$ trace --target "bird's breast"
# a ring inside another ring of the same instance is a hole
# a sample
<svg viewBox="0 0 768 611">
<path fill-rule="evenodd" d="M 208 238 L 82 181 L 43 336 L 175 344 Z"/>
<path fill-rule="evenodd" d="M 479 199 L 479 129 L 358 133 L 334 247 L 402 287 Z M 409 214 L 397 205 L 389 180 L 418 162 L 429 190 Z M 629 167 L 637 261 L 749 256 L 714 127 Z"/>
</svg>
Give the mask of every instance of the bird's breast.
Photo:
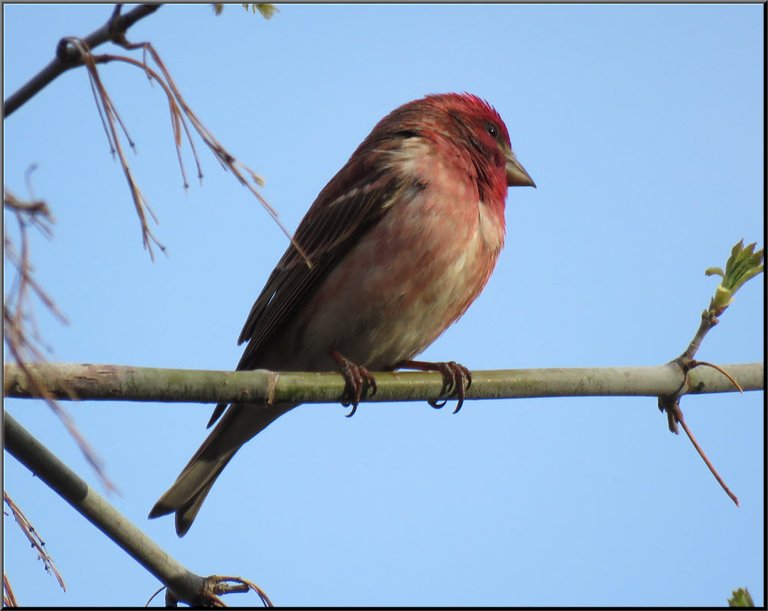
<svg viewBox="0 0 768 611">
<path fill-rule="evenodd" d="M 420 353 L 463 313 L 484 287 L 495 264 L 504 239 L 504 217 L 479 201 L 470 186 L 446 194 L 429 185 L 412 199 L 396 203 L 386 213 L 333 268 L 304 306 L 300 308 L 281 339 L 280 356 L 271 367 L 278 369 L 327 370 L 336 368 L 328 353 L 336 349 L 354 362 L 374 370 L 387 369 Z"/>
</svg>

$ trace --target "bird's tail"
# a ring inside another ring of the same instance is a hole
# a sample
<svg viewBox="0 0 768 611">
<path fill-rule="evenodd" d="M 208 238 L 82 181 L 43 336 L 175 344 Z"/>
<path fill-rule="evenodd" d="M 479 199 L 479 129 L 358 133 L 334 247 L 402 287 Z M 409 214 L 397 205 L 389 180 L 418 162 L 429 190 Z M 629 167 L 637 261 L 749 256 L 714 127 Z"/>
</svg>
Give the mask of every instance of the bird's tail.
<svg viewBox="0 0 768 611">
<path fill-rule="evenodd" d="M 183 537 L 191 526 L 206 497 L 219 475 L 240 447 L 276 419 L 294 406 L 290 405 L 279 405 L 269 406 L 253 404 L 239 404 L 231 406 L 188 463 L 181 472 L 174 483 L 152 508 L 148 518 L 154 518 L 172 513 L 176 514 L 175 525 L 178 536 Z"/>
</svg>

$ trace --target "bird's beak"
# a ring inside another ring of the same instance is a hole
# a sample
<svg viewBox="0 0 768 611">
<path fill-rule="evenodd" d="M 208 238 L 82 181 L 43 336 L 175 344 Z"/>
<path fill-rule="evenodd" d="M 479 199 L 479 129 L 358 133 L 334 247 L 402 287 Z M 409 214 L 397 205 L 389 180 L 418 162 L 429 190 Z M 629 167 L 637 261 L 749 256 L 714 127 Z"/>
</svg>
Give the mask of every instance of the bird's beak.
<svg viewBox="0 0 768 611">
<path fill-rule="evenodd" d="M 535 182 L 524 168 L 519 162 L 513 152 L 509 150 L 506 155 L 506 165 L 505 165 L 507 181 L 508 186 L 530 186 L 536 188 Z"/>
</svg>

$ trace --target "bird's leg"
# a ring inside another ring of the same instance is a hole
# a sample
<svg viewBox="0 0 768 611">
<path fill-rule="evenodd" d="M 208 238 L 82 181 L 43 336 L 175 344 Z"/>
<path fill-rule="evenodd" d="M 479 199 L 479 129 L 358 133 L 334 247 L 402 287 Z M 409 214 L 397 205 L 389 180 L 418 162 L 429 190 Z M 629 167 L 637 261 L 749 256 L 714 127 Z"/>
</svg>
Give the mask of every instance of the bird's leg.
<svg viewBox="0 0 768 611">
<path fill-rule="evenodd" d="M 453 361 L 447 362 L 430 362 L 407 360 L 397 364 L 396 368 L 402 368 L 413 369 L 423 371 L 439 371 L 443 377 L 443 386 L 439 396 L 447 396 L 454 392 L 458 401 L 453 413 L 457 413 L 461 408 L 463 404 L 465 396 L 465 391 L 470 388 L 472 381 L 472 377 L 470 371 L 464 366 Z M 434 408 L 441 408 L 447 403 L 447 399 L 440 400 L 436 399 L 427 401 Z"/>
<path fill-rule="evenodd" d="M 376 393 L 377 388 L 374 376 L 364 367 L 357 365 L 335 350 L 330 353 L 331 357 L 335 360 L 339 367 L 340 372 L 345 381 L 345 388 L 341 397 L 342 404 L 344 407 L 351 405 L 353 410 L 345 416 L 350 417 L 354 414 L 361 399 L 367 395 L 367 391 L 370 389 L 370 397 Z"/>
</svg>

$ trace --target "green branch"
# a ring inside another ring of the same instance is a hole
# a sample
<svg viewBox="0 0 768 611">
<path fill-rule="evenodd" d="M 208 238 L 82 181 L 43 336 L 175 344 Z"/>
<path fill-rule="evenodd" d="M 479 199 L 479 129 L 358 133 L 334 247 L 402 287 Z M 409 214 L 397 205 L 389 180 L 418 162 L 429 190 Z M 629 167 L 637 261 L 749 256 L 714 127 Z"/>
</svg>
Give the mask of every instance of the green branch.
<svg viewBox="0 0 768 611">
<path fill-rule="evenodd" d="M 154 575 L 174 591 L 182 600 L 197 601 L 196 595 L 202 588 L 203 578 L 190 572 L 172 558 L 122 515 L 105 499 L 91 488 L 27 431 L 7 412 L 4 419 L 5 449 L 31 470 L 48 485 Z"/>
<path fill-rule="evenodd" d="M 343 378 L 336 372 L 311 373 L 271 372 L 261 370 L 232 372 L 151 368 L 114 365 L 40 364 L 27 365 L 38 383 L 57 399 L 211 403 L 247 402 L 337 403 L 344 389 Z M 657 396 L 677 392 L 683 382 L 683 375 L 675 364 L 646 367 L 564 368 L 472 371 L 472 386 L 466 392 L 466 400 L 536 397 L 590 396 Z M 368 402 L 420 401 L 438 398 L 443 384 L 441 374 L 430 372 L 376 372 L 378 391 Z M 700 368 L 688 373 L 686 394 L 733 392 L 737 390 L 728 379 L 714 369 Z M 5 364 L 4 369 L 4 395 L 9 397 L 44 398 L 16 364 Z M 762 363 L 721 366 L 746 390 L 762 390 L 764 368 Z"/>
<path fill-rule="evenodd" d="M 238 577 L 225 577 L 213 575 L 205 577 L 193 573 L 169 555 L 44 446 L 7 412 L 4 416 L 5 449 L 16 458 L 107 536 L 163 583 L 168 590 L 165 601 L 174 603 L 178 601 L 200 606 L 223 606 L 219 594 L 255 590 L 265 606 L 273 606 L 268 597 L 256 584 Z"/>
</svg>

